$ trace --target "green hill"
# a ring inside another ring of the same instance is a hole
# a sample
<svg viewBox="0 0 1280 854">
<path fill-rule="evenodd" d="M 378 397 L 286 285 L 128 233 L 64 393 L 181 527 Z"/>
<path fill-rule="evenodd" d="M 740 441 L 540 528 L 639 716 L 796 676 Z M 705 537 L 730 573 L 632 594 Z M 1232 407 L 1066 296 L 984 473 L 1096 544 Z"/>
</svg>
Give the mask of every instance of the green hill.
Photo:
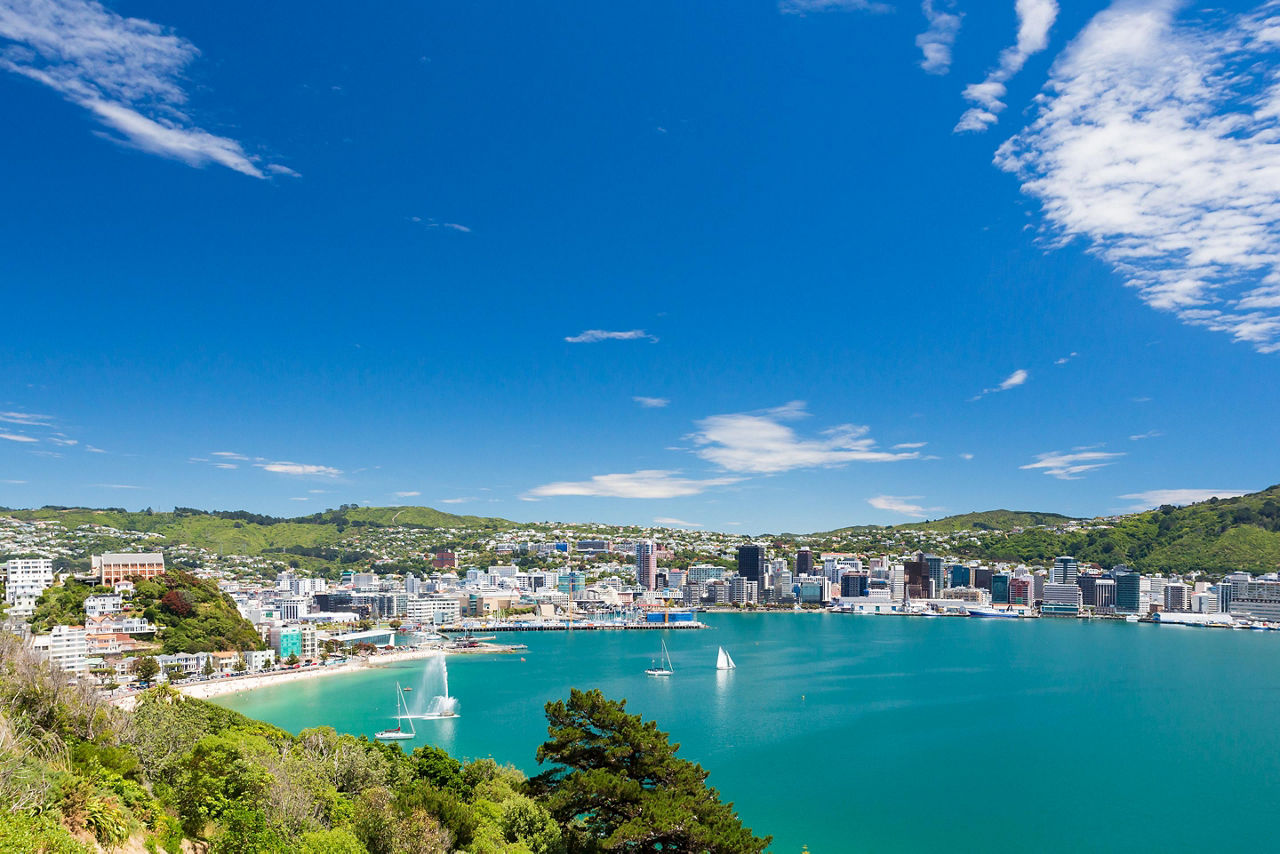
<svg viewBox="0 0 1280 854">
<path fill-rule="evenodd" d="M 121 530 L 157 533 L 163 537 L 156 545 L 187 544 L 224 553 L 255 555 L 292 546 L 315 547 L 330 546 L 338 543 L 349 528 L 362 526 L 383 527 L 398 525 L 425 528 L 466 528 L 476 530 L 499 530 L 514 525 L 505 519 L 448 514 L 428 507 L 394 507 L 376 508 L 345 505 L 341 508 L 302 517 L 288 518 L 274 517 L 242 511 L 206 511 L 193 508 L 175 508 L 173 512 L 128 511 L 117 509 L 46 507 L 34 510 L 3 510 L 3 514 L 26 520 L 55 520 L 69 528 L 87 524 L 106 526 Z"/>
<path fill-rule="evenodd" d="M 947 531 L 980 530 L 1008 530 L 1038 526 L 1054 526 L 1077 520 L 1072 517 L 1054 513 L 1002 510 L 997 510 L 969 513 L 950 516 L 936 520 L 899 525 L 894 527 L 904 529 Z"/>
<path fill-rule="evenodd" d="M 1121 562 L 1144 571 L 1181 573 L 1196 570 L 1217 574 L 1241 570 L 1259 573 L 1273 571 L 1280 567 L 1280 485 L 1237 498 L 1215 499 L 1183 507 L 1166 506 L 1150 511 L 1095 522 L 1086 530 L 1062 533 L 1037 528 L 995 539 L 987 538 L 980 548 L 987 557 L 1043 562 L 1059 554 L 1072 554 L 1082 561 L 1095 562 L 1108 568 Z"/>
</svg>

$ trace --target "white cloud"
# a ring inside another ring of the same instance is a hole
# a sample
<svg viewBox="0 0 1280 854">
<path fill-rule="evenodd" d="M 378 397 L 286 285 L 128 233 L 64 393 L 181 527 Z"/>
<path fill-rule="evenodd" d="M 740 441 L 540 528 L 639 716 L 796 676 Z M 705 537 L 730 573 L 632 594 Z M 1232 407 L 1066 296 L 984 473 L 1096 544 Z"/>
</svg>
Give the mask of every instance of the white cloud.
<svg viewBox="0 0 1280 854">
<path fill-rule="evenodd" d="M 35 443 L 40 441 L 36 438 L 20 434 L 4 433 L 0 433 L 0 439 L 14 442 L 25 443 Z"/>
<path fill-rule="evenodd" d="M 961 26 L 962 15 L 939 10 L 934 0 L 923 0 L 922 9 L 929 24 L 928 29 L 916 37 L 916 44 L 923 52 L 922 69 L 928 73 L 941 75 L 949 72 L 952 60 L 952 48 Z M 946 4 L 950 9 L 950 0 L 939 0 L 939 4 Z"/>
<path fill-rule="evenodd" d="M 1023 369 L 1017 369 L 996 386 L 985 389 L 969 400 L 977 400 L 986 395 L 1005 391 L 1025 384 L 1029 378 L 1029 372 Z"/>
<path fill-rule="evenodd" d="M 905 496 L 899 497 L 884 495 L 879 495 L 867 500 L 870 505 L 878 509 L 886 511 L 919 518 L 923 518 L 926 514 L 925 508 L 909 502 L 917 500 L 922 496 Z"/>
<path fill-rule="evenodd" d="M 473 502 L 480 499 L 473 497 L 455 497 L 457 498 L 442 499 L 439 503 L 448 504 L 459 504 Z"/>
<path fill-rule="evenodd" d="M 907 443 L 900 443 L 892 446 L 894 450 L 902 450 L 917 449 L 925 447 L 928 443 L 926 442 L 909 442 Z"/>
<path fill-rule="evenodd" d="M 966 452 L 959 454 L 961 459 L 968 461 L 974 459 L 974 454 Z"/>
<path fill-rule="evenodd" d="M 54 419 L 52 416 L 21 412 L 0 412 L 0 422 L 10 423 L 25 426 L 51 426 Z"/>
<path fill-rule="evenodd" d="M 472 228 L 462 224 L 451 222 L 442 222 L 438 221 L 433 218 L 425 218 L 418 216 L 412 216 L 408 218 L 411 222 L 423 225 L 425 228 L 432 229 L 442 228 L 464 233 L 472 233 Z"/>
<path fill-rule="evenodd" d="M 249 457 L 236 452 L 220 451 L 216 452 L 211 452 L 211 456 L 221 457 L 227 459 L 241 461 L 250 461 Z"/>
<path fill-rule="evenodd" d="M 1067 363 L 1078 356 L 1078 353 L 1073 351 L 1066 356 L 1056 359 L 1054 365 L 1063 365 Z"/>
<path fill-rule="evenodd" d="M 656 397 L 634 396 L 633 401 L 637 403 L 642 407 L 647 408 L 662 408 L 668 406 L 670 401 L 666 398 Z"/>
<path fill-rule="evenodd" d="M 239 142 L 201 130 L 183 110 L 188 97 L 182 85 L 186 67 L 200 54 L 194 45 L 165 27 L 146 20 L 123 17 L 92 0 L 12 0 L 0 7 L 0 37 L 11 43 L 0 50 L 0 67 L 45 85 L 91 113 L 101 124 L 120 135 L 112 140 L 196 166 L 216 163 L 252 177 L 265 178 L 259 159 L 247 154 Z"/>
<path fill-rule="evenodd" d="M 963 96 L 974 105 L 962 115 L 955 128 L 955 132 L 982 131 L 999 120 L 997 115 L 1005 109 L 1006 82 L 1020 71 L 1029 57 L 1045 49 L 1050 31 L 1059 11 L 1056 0 L 1016 0 L 1015 8 L 1018 24 L 1016 43 L 1002 51 L 996 68 L 990 71 L 983 82 L 966 86 Z"/>
<path fill-rule="evenodd" d="M 292 497 L 288 500 L 295 501 L 308 501 L 311 500 L 307 497 Z"/>
<path fill-rule="evenodd" d="M 778 7 L 783 14 L 790 14 L 803 15 L 812 12 L 848 11 L 860 11 L 883 12 L 891 11 L 892 7 L 885 3 L 874 0 L 780 0 Z"/>
<path fill-rule="evenodd" d="M 256 466 L 270 472 L 292 475 L 311 475 L 331 477 L 335 477 L 342 474 L 341 470 L 327 466 L 311 464 L 303 464 L 285 461 L 278 462 L 257 463 Z"/>
<path fill-rule="evenodd" d="M 577 335 L 566 337 L 565 341 L 571 343 L 596 343 L 609 340 L 648 340 L 652 343 L 656 343 L 658 338 L 642 330 L 613 331 L 592 329 L 583 331 Z"/>
<path fill-rule="evenodd" d="M 92 445 L 86 445 L 85 450 L 86 452 L 102 454 L 107 452 L 104 450 L 96 447 Z"/>
<path fill-rule="evenodd" d="M 1134 507 L 1129 508 L 1130 512 L 1139 512 L 1164 505 L 1174 505 L 1181 506 L 1205 501 L 1214 497 L 1222 499 L 1236 497 L 1247 494 L 1247 490 L 1178 489 L 1163 489 L 1123 495 L 1119 498 L 1139 502 Z"/>
<path fill-rule="evenodd" d="M 696 455 L 729 471 L 766 474 L 783 472 L 800 468 L 839 466 L 851 462 L 887 462 L 916 459 L 920 455 L 915 452 L 895 453 L 877 449 L 875 441 L 868 436 L 869 427 L 849 424 L 838 425 L 821 432 L 820 438 L 802 438 L 790 427 L 780 422 L 807 417 L 804 401 L 794 401 L 783 406 L 761 412 L 715 415 L 697 422 L 698 430 L 688 437 L 696 445 Z"/>
<path fill-rule="evenodd" d="M 1131 435 L 1128 437 L 1132 441 L 1139 441 L 1147 439 L 1161 437 L 1163 433 L 1156 430 L 1151 430 L 1144 433 Z"/>
<path fill-rule="evenodd" d="M 9 479 L 0 480 L 1 484 L 2 483 L 13 485 L 21 485 L 29 483 L 25 480 Z"/>
<path fill-rule="evenodd" d="M 96 484 L 91 484 L 90 487 L 123 490 L 140 490 L 145 488 L 141 486 L 124 484 L 118 484 L 98 483 Z"/>
<path fill-rule="evenodd" d="M 311 489 L 307 491 L 311 494 L 327 494 L 333 491 L 332 490 L 318 489 Z"/>
<path fill-rule="evenodd" d="M 214 467 L 220 469 L 227 470 L 231 470 L 238 469 L 238 465 L 234 463 L 213 463 Z"/>
<path fill-rule="evenodd" d="M 676 518 L 666 517 L 657 517 L 653 520 L 655 524 L 661 525 L 681 527 L 702 527 L 701 523 L 695 523 L 681 520 Z"/>
<path fill-rule="evenodd" d="M 710 488 L 736 483 L 741 479 L 728 477 L 697 479 L 681 477 L 679 471 L 661 470 L 642 470 L 637 472 L 596 475 L 587 481 L 550 483 L 530 489 L 525 498 L 534 498 L 569 496 L 583 496 L 652 499 L 663 499 L 700 494 Z"/>
<path fill-rule="evenodd" d="M 394 497 L 399 498 L 417 497 L 421 495 L 421 491 L 399 491 L 394 493 Z"/>
<path fill-rule="evenodd" d="M 78 440 L 72 439 L 60 433 L 56 433 L 51 436 L 46 437 L 47 441 L 55 445 L 66 447 L 78 445 Z"/>
<path fill-rule="evenodd" d="M 1024 470 L 1043 470 L 1045 474 L 1064 480 L 1078 479 L 1081 474 L 1113 464 L 1117 458 L 1125 455 L 1119 452 L 1106 452 L 1095 450 L 1080 450 L 1072 452 L 1050 452 L 1036 455 L 1036 462 L 1020 466 Z"/>
<path fill-rule="evenodd" d="M 1080 236 L 1134 288 L 1149 306 L 1172 313 L 1185 323 L 1224 332 L 1262 352 L 1280 352 L 1280 80 L 1275 73 L 1280 51 L 1280 17 L 1273 2 L 1251 15 L 1224 18 L 1218 13 L 1179 24 L 1176 0 L 1145 0 L 1119 4 L 1097 15 L 1056 61 L 1033 123 L 997 150 L 996 165 L 1019 176 L 1024 192 L 1040 200 L 1045 217 L 1063 241 Z"/>
</svg>

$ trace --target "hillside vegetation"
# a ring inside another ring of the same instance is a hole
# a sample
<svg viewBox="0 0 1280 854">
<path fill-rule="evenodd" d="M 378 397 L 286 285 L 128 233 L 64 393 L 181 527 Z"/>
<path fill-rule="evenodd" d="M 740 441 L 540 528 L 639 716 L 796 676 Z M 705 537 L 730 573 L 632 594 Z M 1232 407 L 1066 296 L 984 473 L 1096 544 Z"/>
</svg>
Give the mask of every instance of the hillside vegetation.
<svg viewBox="0 0 1280 854">
<path fill-rule="evenodd" d="M 362 508 L 348 505 L 341 508 L 301 517 L 288 518 L 274 517 L 242 511 L 205 511 L 192 508 L 175 508 L 173 512 L 128 511 L 117 509 L 46 507 L 34 510 L 3 510 L 4 514 L 23 520 L 54 520 L 69 528 L 90 524 L 162 535 L 155 541 L 157 546 L 183 544 L 204 548 L 224 554 L 258 555 L 270 550 L 284 550 L 291 546 L 312 548 L 336 545 L 349 528 L 399 526 L 429 528 L 465 528 L 483 530 L 498 530 L 510 527 L 514 524 L 504 519 L 449 514 L 427 507 Z"/>
<path fill-rule="evenodd" d="M 894 526 L 901 529 L 932 530 L 954 532 L 969 530 L 1009 530 L 1037 526 L 1053 526 L 1060 525 L 1076 520 L 1072 517 L 1054 513 L 1004 510 L 1002 509 L 949 516 L 936 520 Z"/>
<path fill-rule="evenodd" d="M 975 555 L 1012 560 L 1044 562 L 1060 554 L 1072 554 L 1082 561 L 1095 562 L 1106 568 L 1122 563 L 1147 572 L 1180 573 L 1197 570 L 1217 574 L 1240 570 L 1258 573 L 1274 571 L 1280 566 L 1280 485 L 1263 491 L 1232 499 L 1215 499 L 1183 507 L 1164 506 L 1155 510 L 1108 520 L 1098 520 L 1096 528 L 1073 532 L 1058 532 L 1046 529 L 1031 529 L 1004 537 L 984 538 L 982 545 L 970 549 Z"/>
<path fill-rule="evenodd" d="M 537 757 L 553 767 L 534 781 L 487 758 L 462 764 L 440 748 L 423 745 L 412 752 L 319 727 L 292 734 L 161 686 L 142 695 L 134 712 L 123 712 L 32 659 L 11 635 L 0 636 L 0 850 L 36 854 L 86 854 L 128 846 L 128 851 L 205 851 L 209 854 L 590 854 L 605 851 L 697 851 L 715 854 L 760 854 L 770 841 L 753 835 L 705 783 L 707 772 L 677 755 L 666 734 L 596 692 L 572 692 L 568 701 L 547 704 L 550 738 Z"/>
</svg>

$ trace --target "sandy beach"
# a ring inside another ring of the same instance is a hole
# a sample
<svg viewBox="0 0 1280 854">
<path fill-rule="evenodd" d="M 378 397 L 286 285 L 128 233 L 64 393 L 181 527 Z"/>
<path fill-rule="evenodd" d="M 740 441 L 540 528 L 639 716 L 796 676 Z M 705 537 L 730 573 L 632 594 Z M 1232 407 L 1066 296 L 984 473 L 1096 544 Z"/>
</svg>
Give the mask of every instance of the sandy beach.
<svg viewBox="0 0 1280 854">
<path fill-rule="evenodd" d="M 297 681 L 356 672 L 369 667 L 377 667 L 408 660 L 421 659 L 450 652 L 439 648 L 423 648 L 380 653 L 375 655 L 357 658 L 338 664 L 303 667 L 296 670 L 275 671 L 187 684 L 179 684 L 175 686 L 178 692 L 194 698 L 204 699 Z M 112 704 L 129 711 L 136 703 L 137 694 L 129 694 L 112 700 Z"/>
</svg>

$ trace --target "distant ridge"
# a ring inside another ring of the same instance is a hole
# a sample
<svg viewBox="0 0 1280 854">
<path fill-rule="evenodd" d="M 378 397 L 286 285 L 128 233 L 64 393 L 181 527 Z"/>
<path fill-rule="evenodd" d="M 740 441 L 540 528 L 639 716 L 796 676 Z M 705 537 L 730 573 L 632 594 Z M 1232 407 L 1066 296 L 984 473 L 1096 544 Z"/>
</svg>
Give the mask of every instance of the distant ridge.
<svg viewBox="0 0 1280 854">
<path fill-rule="evenodd" d="M 989 530 L 1004 531 L 1035 526 L 1051 526 L 1079 520 L 1073 517 L 1055 513 L 1028 511 L 1016 511 L 1000 509 L 954 515 L 932 520 L 888 526 L 862 525 L 845 527 L 814 536 L 827 536 L 887 529 L 932 530 L 951 532 L 966 530 Z"/>
<path fill-rule="evenodd" d="M 182 543 L 226 553 L 255 555 L 292 546 L 321 547 L 337 544 L 349 528 L 400 526 L 426 528 L 465 528 L 497 531 L 513 527 L 515 523 L 501 518 L 455 515 L 427 507 L 363 507 L 344 505 L 339 508 L 299 517 L 276 517 L 244 511 L 207 511 L 194 508 L 176 508 L 172 511 L 129 511 L 119 508 L 100 509 L 77 507 L 48 506 L 37 509 L 0 509 L 0 514 L 24 520 L 54 520 L 71 529 L 87 523 L 129 531 L 152 532 L 164 537 L 156 545 Z"/>
</svg>

